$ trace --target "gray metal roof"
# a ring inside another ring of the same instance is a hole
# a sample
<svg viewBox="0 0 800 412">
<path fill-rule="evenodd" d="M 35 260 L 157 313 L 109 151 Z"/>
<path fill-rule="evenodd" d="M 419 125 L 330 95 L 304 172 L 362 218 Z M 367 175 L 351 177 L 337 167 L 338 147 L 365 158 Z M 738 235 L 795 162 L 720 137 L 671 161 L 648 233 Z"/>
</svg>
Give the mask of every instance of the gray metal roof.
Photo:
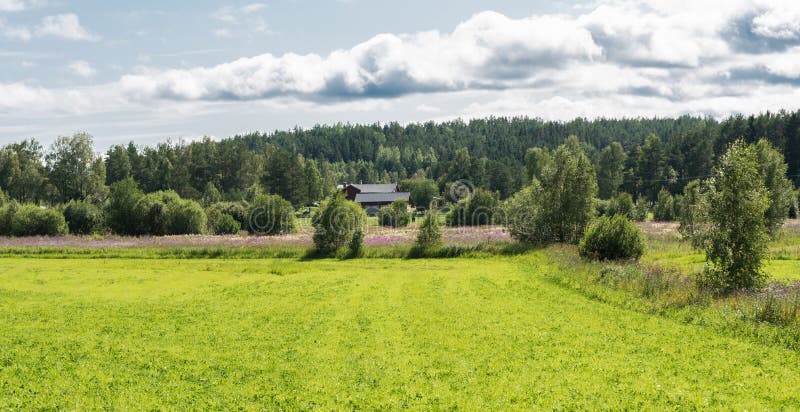
<svg viewBox="0 0 800 412">
<path fill-rule="evenodd" d="M 362 193 L 388 193 L 397 191 L 397 186 L 396 182 L 391 184 L 352 184 L 352 186 L 358 189 Z"/>
<path fill-rule="evenodd" d="M 390 203 L 398 199 L 408 201 L 410 200 L 410 192 L 391 192 L 389 193 L 361 193 L 357 194 L 355 198 L 355 202 L 360 203 L 384 203 L 382 202 Z"/>
</svg>

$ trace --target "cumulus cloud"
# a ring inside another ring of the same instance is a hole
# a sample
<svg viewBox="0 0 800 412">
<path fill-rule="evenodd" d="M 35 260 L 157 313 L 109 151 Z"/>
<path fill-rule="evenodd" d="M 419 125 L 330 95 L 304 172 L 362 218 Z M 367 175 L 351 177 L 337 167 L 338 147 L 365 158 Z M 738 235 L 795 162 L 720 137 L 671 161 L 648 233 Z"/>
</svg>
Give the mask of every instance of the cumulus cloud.
<svg viewBox="0 0 800 412">
<path fill-rule="evenodd" d="M 91 78 L 95 76 L 97 72 L 88 62 L 81 60 L 71 62 L 68 67 L 70 71 L 74 74 L 78 76 L 86 79 Z"/>
<path fill-rule="evenodd" d="M 760 63 L 766 55 L 770 60 L 748 69 L 753 73 L 761 71 L 773 77 L 791 76 L 796 69 L 791 48 L 800 45 L 798 33 L 800 3 L 795 1 L 731 0 L 722 1 L 656 0 L 648 1 L 606 0 L 584 9 L 581 15 L 538 15 L 516 19 L 491 11 L 476 14 L 449 32 L 423 32 L 408 34 L 380 34 L 349 49 L 336 50 L 327 55 L 307 54 L 263 55 L 240 59 L 215 66 L 173 70 L 149 70 L 124 76 L 120 83 L 125 95 L 138 100 L 165 99 L 195 101 L 255 100 L 286 96 L 312 101 L 349 100 L 363 98 L 388 98 L 417 93 L 557 87 L 585 95 L 617 93 L 681 100 L 705 92 L 707 81 L 724 79 L 724 74 L 743 70 L 732 66 L 744 56 Z M 246 7 L 242 8 L 223 8 L 216 14 L 220 21 L 236 21 Z M 215 35 L 221 37 L 231 36 L 230 30 L 216 30 Z M 752 47 L 761 44 L 776 45 L 780 42 L 780 48 Z"/>
<path fill-rule="evenodd" d="M 460 90 L 471 88 L 503 88 L 536 81 L 532 78 L 539 69 L 558 67 L 573 60 L 588 61 L 600 57 L 602 50 L 593 40 L 589 31 L 578 26 L 574 20 L 560 16 L 536 16 L 524 19 L 512 19 L 494 12 L 483 12 L 461 24 L 451 33 L 427 32 L 406 35 L 382 34 L 346 50 L 337 50 L 324 57 L 316 54 L 299 55 L 290 53 L 282 56 L 268 54 L 242 59 L 212 67 L 183 70 L 152 71 L 123 77 L 121 81 L 124 90 L 138 98 L 164 98 L 182 100 L 244 100 L 268 98 L 280 95 L 300 96 L 314 99 L 368 97 L 390 97 L 409 93 Z"/>
<path fill-rule="evenodd" d="M 35 34 L 40 37 L 49 36 L 61 38 L 69 40 L 84 41 L 96 41 L 101 40 L 99 36 L 92 33 L 81 25 L 80 21 L 78 16 L 72 13 L 63 14 L 44 17 L 40 25 L 36 27 Z"/>
<path fill-rule="evenodd" d="M 51 105 L 55 99 L 55 93 L 47 89 L 38 87 L 32 87 L 19 83 L 9 83 L 11 84 L 0 83 L 0 111 L 5 111 L 14 109 L 18 109 L 22 107 L 47 106 Z"/>
<path fill-rule="evenodd" d="M 0 12 L 18 12 L 37 7 L 43 6 L 47 2 L 43 0 L 0 0 Z"/>
<path fill-rule="evenodd" d="M 275 107 L 291 107 L 306 113 L 392 112 L 394 104 L 403 104 L 407 113 L 422 116 L 525 114 L 547 117 L 670 115 L 687 113 L 713 115 L 780 108 L 796 109 L 800 76 L 800 2 L 777 0 L 649 0 L 602 0 L 576 10 L 574 15 L 552 14 L 515 18 L 489 11 L 476 14 L 449 30 L 400 34 L 382 33 L 348 48 L 324 54 L 261 54 L 206 67 L 182 68 L 139 68 L 102 88 L 104 102 L 128 107 L 149 108 L 159 105 L 189 107 L 191 112 L 202 106 L 251 107 L 255 103 L 275 112 Z M 261 2 L 244 6 L 222 8 L 213 16 L 221 28 L 211 33 L 219 37 L 240 35 L 237 24 L 266 10 Z M 91 93 L 78 88 L 72 96 L 83 96 L 84 107 L 100 107 Z M 48 90 L 30 89 L 28 95 L 42 94 Z"/>
</svg>

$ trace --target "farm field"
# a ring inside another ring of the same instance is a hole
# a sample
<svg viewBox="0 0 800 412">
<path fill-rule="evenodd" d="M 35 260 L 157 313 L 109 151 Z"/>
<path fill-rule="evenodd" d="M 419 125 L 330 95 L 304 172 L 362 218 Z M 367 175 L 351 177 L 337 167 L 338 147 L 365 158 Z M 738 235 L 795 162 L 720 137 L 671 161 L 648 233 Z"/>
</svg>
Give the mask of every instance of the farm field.
<svg viewBox="0 0 800 412">
<path fill-rule="evenodd" d="M 788 349 L 717 334 L 713 330 L 624 309 L 594 300 L 552 281 L 549 275 L 556 267 L 549 249 L 508 257 L 438 259 L 432 260 L 377 259 L 300 261 L 295 259 L 80 259 L 0 258 L 0 409 L 83 409 L 106 408 L 137 409 L 311 409 L 514 409 L 545 408 L 684 409 L 707 408 L 742 409 L 800 409 L 800 354 Z"/>
</svg>

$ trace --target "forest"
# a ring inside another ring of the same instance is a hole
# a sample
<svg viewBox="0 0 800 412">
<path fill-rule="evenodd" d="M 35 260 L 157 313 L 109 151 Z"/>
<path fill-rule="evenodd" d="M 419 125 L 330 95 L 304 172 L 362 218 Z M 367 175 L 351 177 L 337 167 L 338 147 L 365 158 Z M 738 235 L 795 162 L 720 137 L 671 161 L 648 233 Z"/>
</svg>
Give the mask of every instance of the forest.
<svg viewBox="0 0 800 412">
<path fill-rule="evenodd" d="M 234 136 L 216 141 L 209 138 L 188 142 L 166 141 L 154 146 L 138 146 L 134 142 L 112 146 L 104 153 L 96 154 L 91 134 L 83 133 L 59 137 L 47 149 L 33 138 L 6 145 L 0 151 L 0 198 L 22 203 L 83 209 L 94 207 L 101 211 L 110 202 L 110 187 L 119 182 L 133 180 L 137 190 L 167 204 L 172 199 L 192 200 L 204 208 L 219 203 L 225 214 L 244 215 L 247 205 L 232 213 L 230 203 L 252 201 L 260 194 L 276 194 L 297 209 L 326 198 L 342 183 L 400 183 L 423 208 L 435 195 L 449 196 L 448 184 L 462 180 L 502 201 L 527 186 L 552 159 L 553 150 L 573 135 L 594 167 L 598 184 L 599 208 L 610 207 L 602 201 L 624 192 L 642 209 L 653 211 L 657 220 L 669 220 L 677 216 L 676 206 L 687 182 L 708 177 L 715 162 L 732 141 L 739 139 L 751 144 L 763 138 L 785 156 L 787 177 L 796 185 L 800 176 L 800 111 L 733 116 L 722 120 L 684 116 L 676 118 L 575 120 L 562 123 L 531 118 L 493 118 L 401 125 L 397 123 L 364 125 L 341 124 Z"/>
</svg>

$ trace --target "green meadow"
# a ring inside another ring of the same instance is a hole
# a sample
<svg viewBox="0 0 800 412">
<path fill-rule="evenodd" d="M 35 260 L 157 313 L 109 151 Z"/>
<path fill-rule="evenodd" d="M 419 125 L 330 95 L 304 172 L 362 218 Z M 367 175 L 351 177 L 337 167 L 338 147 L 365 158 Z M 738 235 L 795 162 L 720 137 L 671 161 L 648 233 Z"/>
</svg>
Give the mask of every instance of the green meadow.
<svg viewBox="0 0 800 412">
<path fill-rule="evenodd" d="M 0 258 L 0 409 L 380 409 L 468 410 L 545 409 L 731 409 L 800 409 L 800 353 L 784 346 L 767 344 L 715 328 L 627 308 L 565 285 L 559 250 L 539 249 L 518 255 L 427 259 L 300 260 L 296 258 L 226 259 L 49 258 L 7 256 Z"/>
</svg>

